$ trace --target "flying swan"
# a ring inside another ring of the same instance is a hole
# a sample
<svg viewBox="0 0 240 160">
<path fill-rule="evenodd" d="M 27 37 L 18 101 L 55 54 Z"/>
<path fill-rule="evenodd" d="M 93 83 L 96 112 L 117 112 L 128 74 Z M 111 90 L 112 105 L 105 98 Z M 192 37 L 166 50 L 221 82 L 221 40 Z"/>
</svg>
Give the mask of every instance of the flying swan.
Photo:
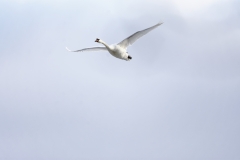
<svg viewBox="0 0 240 160">
<path fill-rule="evenodd" d="M 72 51 L 70 50 L 66 47 L 67 50 L 71 52 L 75 52 L 90 51 L 107 51 L 113 56 L 117 58 L 122 59 L 128 61 L 132 59 L 132 57 L 128 54 L 127 49 L 127 47 L 131 45 L 137 40 L 149 32 L 161 25 L 163 23 L 159 23 L 155 25 L 146 29 L 139 31 L 133 34 L 120 42 L 121 43 L 109 45 L 102 40 L 98 38 L 95 41 L 95 42 L 100 43 L 104 45 L 104 47 L 96 47 L 86 48 L 78 50 Z"/>
</svg>

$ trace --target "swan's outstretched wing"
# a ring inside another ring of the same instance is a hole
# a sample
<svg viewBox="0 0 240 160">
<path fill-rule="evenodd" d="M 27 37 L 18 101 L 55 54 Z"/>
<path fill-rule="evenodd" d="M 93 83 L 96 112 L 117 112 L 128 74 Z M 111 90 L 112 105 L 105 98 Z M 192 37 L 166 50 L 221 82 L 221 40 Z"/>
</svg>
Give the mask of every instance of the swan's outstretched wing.
<svg viewBox="0 0 240 160">
<path fill-rule="evenodd" d="M 96 47 L 86 48 L 78 50 L 77 50 L 74 51 L 70 50 L 66 47 L 67 50 L 71 52 L 77 52 L 90 51 L 107 51 L 107 48 L 105 47 Z"/>
<path fill-rule="evenodd" d="M 149 28 L 145 29 L 141 31 L 139 31 L 133 34 L 125 39 L 119 43 L 117 44 L 120 46 L 125 49 L 127 49 L 128 46 L 131 45 L 137 40 L 141 37 L 143 36 L 152 30 L 156 28 L 162 24 L 163 23 L 159 23 Z"/>
</svg>

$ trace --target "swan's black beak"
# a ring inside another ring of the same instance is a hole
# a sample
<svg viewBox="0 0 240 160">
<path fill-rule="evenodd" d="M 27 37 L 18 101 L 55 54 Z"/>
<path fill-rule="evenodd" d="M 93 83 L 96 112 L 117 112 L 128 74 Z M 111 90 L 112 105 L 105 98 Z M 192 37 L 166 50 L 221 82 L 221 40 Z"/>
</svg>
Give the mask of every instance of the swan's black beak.
<svg viewBox="0 0 240 160">
<path fill-rule="evenodd" d="M 100 39 L 97 38 L 95 41 L 95 42 L 99 42 Z"/>
<path fill-rule="evenodd" d="M 129 55 L 128 54 L 128 59 L 131 60 L 133 58 Z"/>
</svg>

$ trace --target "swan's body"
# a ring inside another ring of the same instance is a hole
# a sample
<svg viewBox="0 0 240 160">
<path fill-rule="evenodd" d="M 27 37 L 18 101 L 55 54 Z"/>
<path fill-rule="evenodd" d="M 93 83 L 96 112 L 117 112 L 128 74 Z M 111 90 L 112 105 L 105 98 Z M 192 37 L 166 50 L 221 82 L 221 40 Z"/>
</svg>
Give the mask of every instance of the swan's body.
<svg viewBox="0 0 240 160">
<path fill-rule="evenodd" d="M 132 59 L 132 57 L 128 54 L 127 49 L 128 46 L 131 45 L 138 39 L 149 32 L 157 27 L 163 23 L 159 23 L 149 28 L 145 29 L 141 31 L 139 31 L 130 36 L 119 43 L 114 45 L 109 45 L 107 44 L 103 41 L 97 38 L 97 39 L 94 41 L 102 44 L 106 47 L 97 47 L 85 48 L 80 50 L 72 51 L 70 50 L 66 47 L 67 50 L 73 52 L 91 51 L 98 51 L 102 50 L 107 51 L 113 56 L 120 59 L 126 60 L 128 61 Z"/>
</svg>

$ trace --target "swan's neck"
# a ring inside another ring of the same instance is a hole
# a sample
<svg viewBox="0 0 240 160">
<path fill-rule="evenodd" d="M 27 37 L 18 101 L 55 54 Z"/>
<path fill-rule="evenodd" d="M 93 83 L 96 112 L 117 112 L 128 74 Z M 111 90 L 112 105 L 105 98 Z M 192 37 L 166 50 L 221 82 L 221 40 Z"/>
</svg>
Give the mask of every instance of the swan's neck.
<svg viewBox="0 0 240 160">
<path fill-rule="evenodd" d="M 106 48 L 110 48 L 109 45 L 104 42 L 105 41 L 100 40 L 98 41 L 106 47 Z"/>
</svg>

